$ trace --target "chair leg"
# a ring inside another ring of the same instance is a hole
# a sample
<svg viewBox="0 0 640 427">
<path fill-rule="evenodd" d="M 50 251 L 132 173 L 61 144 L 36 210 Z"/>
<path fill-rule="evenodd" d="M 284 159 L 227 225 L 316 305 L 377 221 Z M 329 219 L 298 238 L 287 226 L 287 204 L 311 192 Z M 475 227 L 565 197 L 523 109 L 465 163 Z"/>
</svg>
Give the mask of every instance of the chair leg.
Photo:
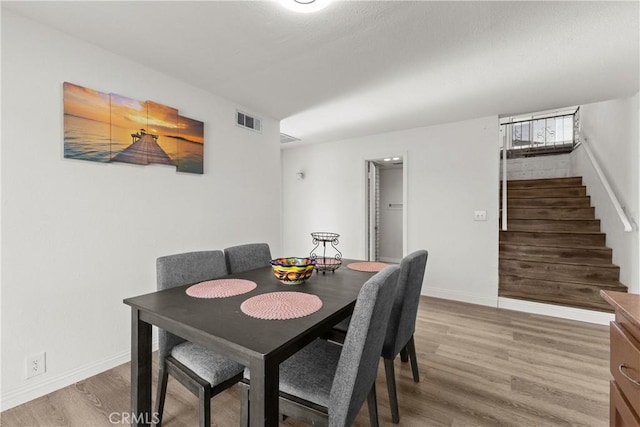
<svg viewBox="0 0 640 427">
<path fill-rule="evenodd" d="M 384 362 L 385 370 L 387 386 L 389 398 L 390 410 L 391 408 L 392 422 L 395 424 L 399 423 L 399 412 L 395 379 L 394 363 L 393 359 L 386 359 L 385 357 Z"/>
<path fill-rule="evenodd" d="M 249 393 L 250 389 L 246 384 L 240 383 L 241 393 L 241 408 L 240 427 L 249 427 L 249 408 L 250 404 L 249 399 Z"/>
<path fill-rule="evenodd" d="M 405 363 L 409 361 L 409 354 L 408 356 L 407 346 L 405 345 L 406 346 L 402 348 L 400 352 L 400 355 L 401 361 Z"/>
<path fill-rule="evenodd" d="M 162 425 L 162 421 L 164 405 L 165 401 L 167 384 L 168 378 L 168 372 L 164 366 L 161 366 L 159 370 L 156 401 L 155 412 L 157 415 L 157 422 L 156 426 L 159 427 Z"/>
<path fill-rule="evenodd" d="M 411 364 L 413 377 L 414 382 L 419 382 L 420 378 L 419 377 L 419 373 L 418 369 L 416 352 L 415 348 L 415 344 L 413 335 L 412 335 L 406 346 L 411 360 Z"/>
<path fill-rule="evenodd" d="M 368 395 L 367 400 L 369 412 L 370 419 L 370 423 L 371 427 L 377 427 L 379 426 L 377 406 L 377 402 L 375 386 L 375 381 Z"/>
<path fill-rule="evenodd" d="M 199 423 L 200 427 L 211 427 L 211 409 L 210 405 L 211 397 L 211 391 L 209 387 L 201 387 L 199 390 Z"/>
</svg>

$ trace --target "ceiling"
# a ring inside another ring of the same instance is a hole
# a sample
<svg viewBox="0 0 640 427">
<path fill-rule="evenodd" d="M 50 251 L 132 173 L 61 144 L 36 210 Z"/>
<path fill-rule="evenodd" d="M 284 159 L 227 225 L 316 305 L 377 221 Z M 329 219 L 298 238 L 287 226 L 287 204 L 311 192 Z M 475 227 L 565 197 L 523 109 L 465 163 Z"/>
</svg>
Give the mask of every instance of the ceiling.
<svg viewBox="0 0 640 427">
<path fill-rule="evenodd" d="M 86 1 L 62 2 L 2 1 L 3 7 L 228 99 L 249 112 L 281 120 L 281 131 L 307 142 L 323 142 L 492 115 L 512 115 L 629 96 L 639 91 L 639 1 L 620 2 L 428 1 L 334 1 L 325 10 L 312 14 L 299 14 L 286 9 L 276 1 L 138 1 L 108 2 Z"/>
</svg>

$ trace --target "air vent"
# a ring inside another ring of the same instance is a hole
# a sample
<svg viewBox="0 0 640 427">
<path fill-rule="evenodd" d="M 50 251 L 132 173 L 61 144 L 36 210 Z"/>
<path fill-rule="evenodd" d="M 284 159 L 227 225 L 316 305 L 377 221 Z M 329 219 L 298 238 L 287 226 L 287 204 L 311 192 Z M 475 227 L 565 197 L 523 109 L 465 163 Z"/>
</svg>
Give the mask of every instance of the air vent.
<svg viewBox="0 0 640 427">
<path fill-rule="evenodd" d="M 300 139 L 283 133 L 280 133 L 280 142 L 281 144 L 288 143 L 296 141 L 300 141 Z"/>
<path fill-rule="evenodd" d="M 237 109 L 236 114 L 236 123 L 238 126 L 246 128 L 257 132 L 261 132 L 261 119 L 257 117 L 248 114 Z"/>
</svg>

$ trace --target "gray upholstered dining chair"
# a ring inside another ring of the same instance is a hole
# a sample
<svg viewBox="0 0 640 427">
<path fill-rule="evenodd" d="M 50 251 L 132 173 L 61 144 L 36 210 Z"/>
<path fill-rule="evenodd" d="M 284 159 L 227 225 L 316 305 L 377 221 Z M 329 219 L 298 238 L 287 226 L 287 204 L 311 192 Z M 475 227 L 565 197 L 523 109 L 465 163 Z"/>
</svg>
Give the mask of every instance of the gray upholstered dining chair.
<svg viewBox="0 0 640 427">
<path fill-rule="evenodd" d="M 280 385 L 279 410 L 281 414 L 298 418 L 313 425 L 322 425 L 336 427 L 346 427 L 351 426 L 365 399 L 367 399 L 371 425 L 378 426 L 375 384 L 380 356 L 399 273 L 399 266 L 389 266 L 369 279 L 363 286 L 358 296 L 352 316 L 352 320 L 343 347 L 319 338 L 280 364 L 279 377 Z M 250 386 L 250 371 L 245 369 L 245 381 L 240 383 L 242 392 L 241 409 L 241 425 L 247 426 L 249 418 Z"/>
<path fill-rule="evenodd" d="M 199 425 L 209 427 L 211 423 L 210 401 L 212 397 L 241 380 L 244 366 L 214 352 L 160 329 L 159 334 L 159 350 L 158 354 L 159 376 L 155 411 L 158 416 L 157 426 L 161 425 L 168 378 L 169 373 L 199 398 Z M 227 274 L 224 255 L 221 250 L 184 253 L 157 258 L 157 289 L 162 290 L 217 278 Z"/>
<path fill-rule="evenodd" d="M 428 255 L 427 250 L 418 250 L 406 256 L 400 264 L 400 277 L 398 281 L 398 285 L 381 355 L 384 359 L 386 378 L 393 423 L 399 423 L 399 411 L 395 378 L 394 360 L 399 353 L 403 362 L 410 360 L 414 382 L 419 382 L 419 374 L 414 339 L 415 325 L 419 301 Z M 346 331 L 349 325 L 349 319 L 336 325 L 328 338 L 337 342 L 343 342 Z"/>
<path fill-rule="evenodd" d="M 264 267 L 270 266 L 271 256 L 269 245 L 265 243 L 252 243 L 226 248 L 224 251 L 227 269 L 230 274 L 237 273 Z"/>
</svg>

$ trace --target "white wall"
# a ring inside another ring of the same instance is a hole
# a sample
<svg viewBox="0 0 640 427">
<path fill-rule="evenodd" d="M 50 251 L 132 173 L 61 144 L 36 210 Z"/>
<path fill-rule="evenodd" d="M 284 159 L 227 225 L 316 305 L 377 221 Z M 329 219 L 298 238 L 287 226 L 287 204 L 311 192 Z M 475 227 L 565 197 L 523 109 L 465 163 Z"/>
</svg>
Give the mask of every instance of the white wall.
<svg viewBox="0 0 640 427">
<path fill-rule="evenodd" d="M 639 125 L 639 94 L 632 97 L 584 105 L 580 109 L 581 133 L 586 139 L 621 204 L 636 224 L 640 223 L 639 218 L 639 184 L 640 180 L 639 167 L 640 162 L 638 129 Z M 639 274 L 639 244 L 637 227 L 631 232 L 624 232 L 622 224 L 613 206 L 583 149 L 579 148 L 573 152 L 573 169 L 575 174 L 582 176 L 596 210 L 596 217 L 601 220 L 601 230 L 607 234 L 607 245 L 613 249 L 613 262 L 621 267 L 621 282 L 628 286 L 631 293 L 640 293 Z"/>
<path fill-rule="evenodd" d="M 379 256 L 381 261 L 386 262 L 400 262 L 403 256 L 403 205 L 403 170 L 400 168 L 386 168 L 380 169 L 380 216 L 379 227 L 380 247 Z"/>
<path fill-rule="evenodd" d="M 280 220 L 281 200 L 279 122 L 264 116 L 262 135 L 234 126 L 235 105 L 207 92 L 3 10 L 2 19 L 2 396 L 4 409 L 128 360 L 130 347 L 130 310 L 121 300 L 155 290 L 155 260 L 158 256 L 186 251 L 213 249 L 251 241 L 270 242 L 274 255 L 280 254 Z M 205 175 L 178 174 L 173 167 L 104 164 L 63 159 L 63 138 L 62 81 L 142 100 L 151 100 L 179 109 L 181 114 L 205 122 Z M 26 381 L 24 377 L 26 354 L 47 351 L 47 373 Z"/>
<path fill-rule="evenodd" d="M 573 176 L 571 154 L 563 154 L 539 156 L 509 159 L 507 161 L 507 180 L 513 180 L 538 179 L 548 178 L 567 177 Z M 500 166 L 500 179 L 502 179 L 502 166 Z"/>
<path fill-rule="evenodd" d="M 283 173 L 283 234 L 284 250 L 287 255 L 304 255 L 312 249 L 310 233 L 314 231 L 332 231 L 341 234 L 339 247 L 346 258 L 365 258 L 365 160 L 404 154 L 407 182 L 408 252 L 423 248 L 430 252 L 423 290 L 424 294 L 495 306 L 497 302 L 498 270 L 498 117 L 488 118 L 382 134 L 318 145 L 305 145 L 284 149 L 282 153 Z M 473 210 L 487 210 L 489 219 L 485 222 L 473 222 Z M 300 170 L 305 170 L 305 180 L 296 180 L 295 173 Z"/>
</svg>

